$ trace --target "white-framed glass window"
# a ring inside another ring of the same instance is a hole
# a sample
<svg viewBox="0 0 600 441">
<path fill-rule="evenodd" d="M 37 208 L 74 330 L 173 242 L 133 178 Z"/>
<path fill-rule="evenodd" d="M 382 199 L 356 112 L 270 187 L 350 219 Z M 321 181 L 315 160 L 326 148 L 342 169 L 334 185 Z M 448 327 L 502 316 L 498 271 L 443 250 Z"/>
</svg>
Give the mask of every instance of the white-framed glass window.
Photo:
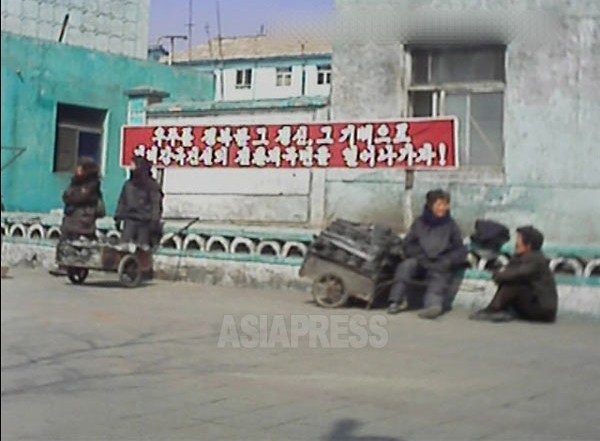
<svg viewBox="0 0 600 441">
<path fill-rule="evenodd" d="M 55 143 L 54 172 L 73 172 L 80 158 L 87 157 L 94 159 L 99 166 L 101 164 L 104 126 L 106 115 L 106 110 L 58 103 L 57 108 L 56 137 Z"/>
<path fill-rule="evenodd" d="M 236 72 L 236 80 L 235 85 L 236 89 L 250 89 L 252 85 L 252 69 L 237 69 Z"/>
<path fill-rule="evenodd" d="M 410 112 L 412 116 L 426 116 L 455 115 L 459 121 L 458 139 L 460 164 L 478 166 L 502 166 L 504 157 L 503 130 L 503 111 L 505 80 L 505 46 L 484 46 L 462 48 L 419 48 L 410 50 L 411 66 L 411 84 L 409 88 L 409 96 Z"/>
<path fill-rule="evenodd" d="M 276 86 L 291 86 L 292 82 L 292 66 L 288 67 L 280 67 L 276 68 Z"/>
<path fill-rule="evenodd" d="M 317 68 L 317 84 L 322 85 L 332 84 L 331 83 L 331 77 L 332 71 L 331 66 L 332 65 L 329 64 L 325 65 L 318 65 Z"/>
</svg>

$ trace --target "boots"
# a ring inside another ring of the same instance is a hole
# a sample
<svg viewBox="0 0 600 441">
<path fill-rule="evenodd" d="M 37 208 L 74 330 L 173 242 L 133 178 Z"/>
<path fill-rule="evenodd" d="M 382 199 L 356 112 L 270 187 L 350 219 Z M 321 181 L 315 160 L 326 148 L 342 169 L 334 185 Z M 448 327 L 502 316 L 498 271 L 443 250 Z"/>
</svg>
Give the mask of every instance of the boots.
<svg viewBox="0 0 600 441">
<path fill-rule="evenodd" d="M 419 312 L 418 316 L 423 319 L 434 319 L 442 315 L 443 313 L 443 309 L 441 305 L 433 305 Z"/>
<path fill-rule="evenodd" d="M 494 311 L 488 308 L 484 308 L 475 312 L 468 317 L 472 320 L 494 322 L 498 323 L 510 321 L 514 319 L 516 314 L 512 310 L 500 311 Z"/>
<path fill-rule="evenodd" d="M 389 307 L 388 308 L 388 314 L 398 314 L 398 313 L 406 311 L 408 308 L 408 303 L 406 299 L 403 299 L 401 303 L 395 302 L 390 303 Z"/>
</svg>

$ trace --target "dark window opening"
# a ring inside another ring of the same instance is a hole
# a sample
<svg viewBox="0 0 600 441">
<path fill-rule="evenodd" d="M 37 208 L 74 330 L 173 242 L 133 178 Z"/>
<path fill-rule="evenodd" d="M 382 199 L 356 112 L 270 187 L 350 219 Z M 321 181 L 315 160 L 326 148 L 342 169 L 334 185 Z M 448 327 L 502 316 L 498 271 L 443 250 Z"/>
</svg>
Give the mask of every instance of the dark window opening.
<svg viewBox="0 0 600 441">
<path fill-rule="evenodd" d="M 236 80 L 235 87 L 239 89 L 247 89 L 251 88 L 252 82 L 252 69 L 242 69 L 236 71 Z"/>
<path fill-rule="evenodd" d="M 505 48 L 500 46 L 483 46 L 464 48 L 419 48 L 411 50 L 412 79 L 409 90 L 410 108 L 412 116 L 419 117 L 450 115 L 458 117 L 458 144 L 460 163 L 465 165 L 484 166 L 502 166 L 504 154 L 503 137 L 503 102 L 505 82 Z"/>
<path fill-rule="evenodd" d="M 332 73 L 331 65 L 320 65 L 318 66 L 317 67 L 317 84 L 322 85 L 330 84 L 331 82 L 331 71 Z"/>
<path fill-rule="evenodd" d="M 432 84 L 474 82 L 504 82 L 505 78 L 504 62 L 505 58 L 505 48 L 500 46 L 483 47 L 474 48 L 428 49 L 417 49 L 412 51 L 412 76 L 413 84 Z"/>
<path fill-rule="evenodd" d="M 102 159 L 102 143 L 106 111 L 104 110 L 72 105 L 58 104 L 57 108 L 56 139 L 55 143 L 54 172 L 73 172 L 80 158 L 85 157 L 90 157 L 100 164 Z"/>
<path fill-rule="evenodd" d="M 292 67 L 286 67 L 282 68 L 276 68 L 276 86 L 280 87 L 281 86 L 291 86 L 292 82 Z"/>
</svg>

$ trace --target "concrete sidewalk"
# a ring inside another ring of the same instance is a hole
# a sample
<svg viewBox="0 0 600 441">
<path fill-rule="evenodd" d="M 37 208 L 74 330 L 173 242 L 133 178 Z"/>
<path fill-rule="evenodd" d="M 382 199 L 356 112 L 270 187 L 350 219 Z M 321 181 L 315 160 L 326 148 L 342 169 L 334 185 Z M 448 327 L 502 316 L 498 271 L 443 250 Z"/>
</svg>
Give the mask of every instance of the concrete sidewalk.
<svg viewBox="0 0 600 441">
<path fill-rule="evenodd" d="M 62 278 L 52 278 L 43 270 L 11 269 L 13 278 L 2 280 L 2 438 L 9 440 L 221 440 L 395 440 L 434 439 L 449 440 L 494 439 L 587 440 L 600 439 L 598 416 L 600 412 L 600 325 L 595 321 L 563 319 L 553 325 L 538 325 L 519 322 L 499 325 L 467 321 L 467 311 L 457 310 L 433 322 L 419 320 L 412 312 L 389 318 L 381 312 L 353 308 L 331 311 L 315 307 L 307 294 L 217 287 L 159 281 L 139 289 L 125 290 L 115 286 L 112 278 L 93 274 L 89 285 L 75 287 Z M 351 315 L 386 319 L 387 342 L 380 350 L 370 345 L 361 349 L 311 347 L 304 341 L 295 348 L 234 349 L 217 347 L 225 315 L 238 319 L 248 314 L 288 319 L 293 315 L 317 315 L 329 319 Z"/>
</svg>

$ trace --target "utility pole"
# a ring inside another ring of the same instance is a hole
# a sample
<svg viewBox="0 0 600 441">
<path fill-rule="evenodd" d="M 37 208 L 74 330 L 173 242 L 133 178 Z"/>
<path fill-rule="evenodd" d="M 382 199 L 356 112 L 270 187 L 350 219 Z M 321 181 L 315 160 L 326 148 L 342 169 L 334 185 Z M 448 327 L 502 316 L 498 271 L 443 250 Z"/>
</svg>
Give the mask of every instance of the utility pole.
<svg viewBox="0 0 600 441">
<path fill-rule="evenodd" d="M 187 40 L 188 38 L 187 36 L 183 35 L 164 35 L 166 36 L 161 36 L 158 40 L 158 44 L 160 44 L 161 40 L 165 39 L 169 40 L 170 46 L 169 54 L 168 59 L 168 65 L 172 65 L 173 61 L 173 56 L 175 48 L 175 40 L 179 39 L 183 40 Z"/>
<path fill-rule="evenodd" d="M 221 23 L 220 8 L 220 4 L 219 0 L 216 0 L 217 29 L 218 37 L 217 35 L 218 41 L 219 62 L 220 67 L 219 71 L 220 81 L 220 87 L 221 99 L 224 100 L 224 76 L 223 69 L 224 71 L 223 59 L 222 40 Z"/>
<path fill-rule="evenodd" d="M 305 97 L 306 93 L 306 68 L 305 47 L 305 43 L 301 41 L 301 57 L 302 61 L 301 68 L 301 96 Z"/>
<path fill-rule="evenodd" d="M 188 7 L 188 22 L 186 26 L 187 26 L 188 30 L 188 34 L 187 38 L 188 42 L 188 61 L 191 61 L 192 57 L 192 29 L 194 25 L 193 21 L 193 0 L 189 0 Z"/>
</svg>

